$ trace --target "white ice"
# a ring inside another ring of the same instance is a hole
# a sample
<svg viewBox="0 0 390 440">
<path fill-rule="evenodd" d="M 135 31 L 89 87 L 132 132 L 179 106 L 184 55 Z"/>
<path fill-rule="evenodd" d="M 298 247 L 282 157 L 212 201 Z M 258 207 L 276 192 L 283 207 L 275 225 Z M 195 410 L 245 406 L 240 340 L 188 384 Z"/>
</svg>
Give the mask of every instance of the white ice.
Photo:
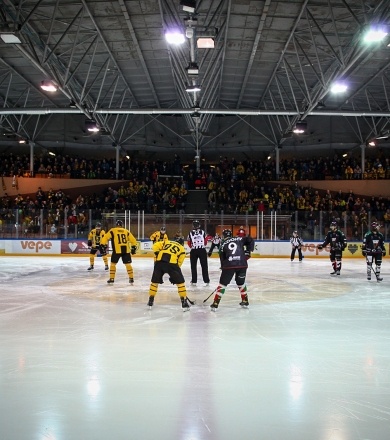
<svg viewBox="0 0 390 440">
<path fill-rule="evenodd" d="M 390 272 L 388 259 L 383 262 L 383 282 L 367 281 L 364 259 L 344 260 L 341 276 L 332 279 L 329 259 L 306 259 L 301 263 L 287 259 L 251 259 L 247 277 L 250 308 L 241 310 L 239 293 L 235 285 L 229 286 L 216 313 L 209 311 L 212 298 L 203 305 L 203 300 L 215 289 L 219 278 L 219 261 L 215 258 L 209 260 L 211 281 L 210 287 L 188 288 L 188 297 L 196 303 L 189 312 L 182 312 L 176 288 L 167 281 L 160 288 L 152 311 L 146 306 L 153 261 L 145 258 L 134 258 L 135 286 L 128 285 L 125 267 L 119 262 L 114 286 L 105 285 L 108 275 L 101 260 L 96 259 L 94 272 L 87 272 L 89 257 L 0 257 L 0 440 L 253 440 L 387 440 L 390 435 Z M 188 285 L 190 280 L 189 259 L 182 268 Z M 198 284 L 201 279 L 199 266 Z"/>
</svg>

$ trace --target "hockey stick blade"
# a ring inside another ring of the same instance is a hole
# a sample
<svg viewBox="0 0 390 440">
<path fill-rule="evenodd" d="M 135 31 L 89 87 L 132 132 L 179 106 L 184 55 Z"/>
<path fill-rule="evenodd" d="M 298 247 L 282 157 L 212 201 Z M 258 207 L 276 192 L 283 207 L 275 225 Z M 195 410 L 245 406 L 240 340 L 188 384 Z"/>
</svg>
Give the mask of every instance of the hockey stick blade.
<svg viewBox="0 0 390 440">
<path fill-rule="evenodd" d="M 196 301 L 193 301 L 188 298 L 188 296 L 186 297 L 188 301 L 191 305 L 195 305 L 196 303 Z"/>
</svg>

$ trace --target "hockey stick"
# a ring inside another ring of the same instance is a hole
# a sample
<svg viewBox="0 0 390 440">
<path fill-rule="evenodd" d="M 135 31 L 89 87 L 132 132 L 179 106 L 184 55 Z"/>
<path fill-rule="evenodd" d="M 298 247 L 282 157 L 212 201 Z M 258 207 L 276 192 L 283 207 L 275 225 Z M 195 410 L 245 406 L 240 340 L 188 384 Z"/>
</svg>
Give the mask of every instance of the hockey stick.
<svg viewBox="0 0 390 440">
<path fill-rule="evenodd" d="M 372 265 L 371 263 L 370 268 L 374 274 L 378 282 L 382 281 L 382 280 L 378 274 L 377 274 Z"/>
<path fill-rule="evenodd" d="M 196 303 L 196 301 L 193 301 L 188 298 L 188 296 L 186 296 L 186 297 L 188 301 L 191 305 L 195 305 Z"/>
<path fill-rule="evenodd" d="M 218 288 L 214 289 L 214 291 L 204 300 L 203 301 L 204 304 L 216 291 L 217 289 Z"/>
</svg>

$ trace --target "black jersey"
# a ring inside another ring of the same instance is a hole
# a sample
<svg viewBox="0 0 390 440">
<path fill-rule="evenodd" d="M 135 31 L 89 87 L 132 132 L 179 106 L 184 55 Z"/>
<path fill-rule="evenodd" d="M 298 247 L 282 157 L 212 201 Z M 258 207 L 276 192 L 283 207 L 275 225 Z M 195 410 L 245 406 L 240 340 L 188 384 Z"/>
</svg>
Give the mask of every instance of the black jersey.
<svg viewBox="0 0 390 440">
<path fill-rule="evenodd" d="M 384 237 L 382 233 L 375 231 L 369 231 L 364 235 L 362 250 L 366 250 L 367 254 L 369 254 L 382 253 L 385 248 Z"/>
<path fill-rule="evenodd" d="M 334 231 L 330 230 L 327 234 L 323 243 L 322 244 L 323 247 L 327 246 L 329 243 L 331 250 L 339 250 L 343 251 L 346 247 L 347 246 L 347 242 L 346 238 L 344 234 L 341 230 L 336 230 Z"/>
<path fill-rule="evenodd" d="M 221 262 L 221 269 L 228 269 L 247 268 L 248 266 L 247 260 L 249 253 L 253 251 L 254 247 L 254 243 L 252 238 L 248 236 L 244 237 L 232 237 L 222 240 L 220 247 L 219 254 Z"/>
</svg>

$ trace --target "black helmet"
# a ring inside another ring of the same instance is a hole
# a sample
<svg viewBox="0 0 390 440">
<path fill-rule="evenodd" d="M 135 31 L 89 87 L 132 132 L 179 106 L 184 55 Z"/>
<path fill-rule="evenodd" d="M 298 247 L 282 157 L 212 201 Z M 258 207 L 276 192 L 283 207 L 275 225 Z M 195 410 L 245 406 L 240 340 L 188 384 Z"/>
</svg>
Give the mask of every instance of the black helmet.
<svg viewBox="0 0 390 440">
<path fill-rule="evenodd" d="M 184 240 L 182 236 L 176 236 L 178 235 L 174 236 L 171 240 L 172 242 L 176 242 L 182 245 L 184 244 Z"/>
<path fill-rule="evenodd" d="M 116 226 L 121 227 L 123 227 L 123 221 L 121 220 L 117 220 L 116 222 Z"/>
<path fill-rule="evenodd" d="M 229 229 L 224 229 L 222 233 L 222 234 L 224 238 L 228 238 L 232 237 L 232 231 Z"/>
<path fill-rule="evenodd" d="M 330 228 L 330 229 L 334 231 L 335 230 L 337 230 L 337 222 L 333 221 L 332 223 L 331 221 Z"/>
<path fill-rule="evenodd" d="M 293 231 L 293 236 L 296 237 L 298 236 L 298 232 L 297 231 Z"/>
<path fill-rule="evenodd" d="M 199 220 L 194 220 L 193 223 L 193 228 L 195 229 L 199 229 L 201 226 Z"/>
<path fill-rule="evenodd" d="M 160 232 L 165 233 L 166 232 L 166 228 L 167 227 L 163 226 L 160 228 Z"/>
<path fill-rule="evenodd" d="M 102 226 L 100 222 L 97 222 L 95 228 L 100 229 L 101 229 Z"/>
</svg>

